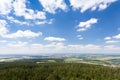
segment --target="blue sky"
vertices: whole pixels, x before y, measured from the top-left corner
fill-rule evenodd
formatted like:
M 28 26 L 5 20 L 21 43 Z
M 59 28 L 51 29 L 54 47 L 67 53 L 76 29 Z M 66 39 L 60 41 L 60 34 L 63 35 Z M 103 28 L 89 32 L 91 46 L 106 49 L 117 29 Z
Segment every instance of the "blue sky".
M 120 1 L 118 0 L 65 0 L 14 0 L 0 0 L 0 53 L 3 54 L 35 54 L 56 53 L 107 53 L 119 53 L 120 51 Z

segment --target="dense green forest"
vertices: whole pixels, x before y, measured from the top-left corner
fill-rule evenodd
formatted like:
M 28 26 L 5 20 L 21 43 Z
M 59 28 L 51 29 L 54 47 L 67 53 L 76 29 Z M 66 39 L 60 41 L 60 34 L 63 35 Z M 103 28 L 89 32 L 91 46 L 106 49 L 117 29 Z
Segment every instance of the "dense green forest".
M 0 80 L 120 80 L 120 68 L 107 67 L 98 65 L 87 64 L 77 63 L 42 63 L 38 64 L 32 63 L 9 63 L 5 64 L 0 64 Z

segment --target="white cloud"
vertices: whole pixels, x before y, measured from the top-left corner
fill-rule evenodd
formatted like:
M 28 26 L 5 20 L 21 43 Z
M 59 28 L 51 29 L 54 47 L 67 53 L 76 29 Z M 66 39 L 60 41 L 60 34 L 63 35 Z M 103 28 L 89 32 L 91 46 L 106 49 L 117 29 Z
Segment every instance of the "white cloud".
M 46 15 L 45 17 L 46 13 L 41 11 L 40 11 L 36 13 L 32 10 L 28 9 L 29 10 L 25 10 L 29 13 L 25 13 L 24 17 L 26 18 L 24 19 L 46 19 Z
M 77 35 L 77 38 L 80 40 L 85 39 L 81 36 L 83 35 Z
M 87 52 L 91 53 L 94 53 L 98 51 L 98 53 L 100 49 L 101 51 L 101 47 L 97 45 L 90 44 L 86 45 L 65 45 L 64 43 L 58 42 L 53 42 L 49 44 L 43 44 L 45 45 L 41 44 L 33 44 L 32 43 L 31 48 L 36 50 L 33 51 L 36 51 L 38 53 L 89 53 Z
M 45 17 L 46 13 L 45 12 L 39 11 L 35 11 L 31 9 L 28 9 L 26 6 L 27 0 L 15 0 L 13 4 L 14 10 L 14 14 L 17 16 L 22 16 L 26 19 L 46 19 L 46 15 Z
M 99 52 L 97 51 L 101 50 L 101 46 L 90 44 L 86 44 L 88 45 L 68 45 L 67 48 L 69 51 L 70 52 L 75 52 L 79 53 L 83 52 L 87 53 L 86 52 L 90 53 Z
M 65 41 L 66 39 L 58 37 L 47 37 L 43 40 L 52 41 Z
M 65 0 L 39 0 L 39 1 L 43 7 L 46 12 L 47 10 L 47 12 L 55 14 L 56 12 L 56 10 L 61 9 L 65 11 L 67 10 L 67 6 L 64 1 Z
M 46 20 L 40 20 L 28 21 L 30 20 L 26 21 L 22 21 L 18 20 L 11 16 L 7 16 L 7 19 L 12 23 L 16 23 L 17 24 L 30 26 L 36 25 L 47 24 L 52 24 L 54 19 Z
M 113 45 L 108 45 L 104 46 L 104 47 L 103 51 L 107 53 L 119 53 L 120 51 L 120 47 Z
M 0 52 L 11 54 L 15 54 L 13 53 L 18 54 L 16 53 L 25 54 L 30 54 L 28 53 L 32 54 L 30 53 L 35 54 L 33 53 L 38 54 L 39 53 L 40 54 L 49 53 L 53 53 L 58 52 L 56 53 L 60 52 L 59 53 L 63 51 L 65 47 L 63 43 L 59 42 L 54 42 L 47 44 L 40 44 L 36 43 L 34 44 L 30 44 L 27 42 L 23 42 L 19 41 L 19 42 L 10 43 L 6 44 L 4 48 L 1 48 L 0 46 Z
M 6 15 L 10 13 L 12 8 L 12 4 L 13 0 L 0 0 L 0 14 Z
M 112 43 L 116 43 L 120 42 L 120 41 L 114 40 L 109 40 L 105 42 L 109 44 Z
M 113 38 L 118 39 L 120 39 L 120 34 L 113 36 Z
M 16 23 L 22 25 L 30 25 L 30 23 L 29 22 L 21 21 L 18 20 L 11 16 L 7 16 L 7 19 L 11 21 L 12 23 Z
M 64 51 L 65 45 L 64 47 L 64 43 L 58 42 L 52 42 L 52 43 L 45 45 L 44 44 L 44 48 L 48 50 L 49 51 L 53 50 L 53 52 L 55 52 L 60 51 L 60 53 L 63 49 Z
M 11 34 L 7 34 L 2 37 L 7 38 L 24 38 L 22 37 L 28 38 L 32 38 L 37 37 L 42 35 L 42 33 L 40 32 L 36 33 L 29 30 L 21 31 L 23 30 L 19 30 L 16 32 Z
M 104 40 L 110 40 L 112 38 L 110 37 L 105 37 Z
M 5 35 L 8 31 L 7 27 L 6 29 L 7 22 L 4 20 L 0 20 L 0 34 L 1 36 Z
M 79 23 L 77 31 L 85 31 L 89 29 L 89 27 L 90 29 L 92 25 L 98 22 L 98 19 L 94 18 L 92 18 L 84 22 L 81 22 Z
M 22 16 L 25 15 L 26 7 L 25 3 L 26 5 L 26 0 L 15 0 L 13 4 L 14 14 L 18 16 Z
M 120 34 L 117 34 L 117 35 L 109 37 L 105 37 L 104 39 L 106 43 L 110 44 L 119 43 L 120 41 Z
M 24 47 L 29 43 L 27 42 L 23 42 L 19 41 L 19 42 L 12 43 L 8 43 L 7 46 L 11 48 L 17 48 L 20 47 L 18 48 Z
M 48 23 L 46 24 L 52 24 L 53 23 L 53 19 L 49 19 L 51 20 L 45 20 L 41 21 L 37 20 L 35 22 L 36 25 L 44 24 Z
M 103 10 L 107 8 L 109 6 L 106 4 L 100 4 L 99 6 L 99 10 Z
M 3 53 L 14 54 L 12 53 L 18 54 L 16 53 L 25 54 L 30 54 L 28 53 L 33 54 L 41 54 L 50 53 L 48 54 L 53 53 L 57 53 L 55 54 L 60 53 L 114 53 L 112 52 L 117 53 L 119 53 L 120 48 L 119 46 L 111 45 L 106 45 L 104 46 L 92 44 L 81 45 L 83 44 L 75 45 L 77 44 L 71 44 L 65 45 L 64 43 L 60 42 L 53 42 L 46 44 L 33 43 L 31 44 L 27 42 L 18 41 L 16 42 L 8 42 L 4 44 L 4 48 L 1 43 L 0 46 L 0 52 Z
M 59 42 L 51 42 L 53 43 L 45 44 L 31 44 L 30 48 L 33 53 L 49 53 L 62 52 L 63 51 L 65 47 L 63 43 Z M 33 49 L 34 51 L 35 52 L 32 51 Z
M 29 30 L 21 31 L 23 30 L 18 30 L 18 31 L 14 33 L 8 34 L 9 30 L 6 28 L 7 24 L 8 23 L 4 20 L 0 20 L 0 36 L 4 38 L 24 38 L 22 37 L 28 38 L 32 38 L 37 37 L 42 35 L 42 32 L 38 32 L 36 33 Z
M 46 16 L 46 12 L 37 10 L 38 9 L 35 10 L 28 7 L 29 5 L 29 0 L 7 0 L 9 1 L 4 0 L 0 0 L 0 15 L 5 17 L 2 18 L 7 19 L 12 23 L 23 25 L 29 25 L 27 26 L 31 25 L 35 25 L 46 24 L 51 24 L 52 23 L 51 20 L 47 20 Z M 23 21 L 19 20 L 19 17 L 23 17 L 24 18 Z M 39 23 L 37 24 L 33 23 L 37 21 L 36 20 L 39 20 Z M 12 16 L 9 16 L 9 13 L 11 15 L 12 13 Z
M 97 9 L 102 10 L 106 9 L 108 6 L 114 2 L 118 1 L 116 0 L 69 0 L 71 5 L 73 8 L 73 9 L 77 10 L 75 9 L 80 9 L 80 13 L 81 11 L 82 13 L 86 11 L 87 10 L 91 9 L 93 11 Z

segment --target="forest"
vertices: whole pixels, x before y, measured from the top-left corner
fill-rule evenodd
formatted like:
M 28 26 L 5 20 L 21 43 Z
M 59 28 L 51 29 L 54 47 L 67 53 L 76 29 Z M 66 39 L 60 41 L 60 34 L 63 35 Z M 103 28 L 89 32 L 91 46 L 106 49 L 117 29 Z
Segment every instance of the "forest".
M 10 63 L 2 64 L 1 62 L 0 67 L 0 80 L 120 80 L 120 68 L 116 67 L 111 67 L 99 65 L 88 64 L 78 63 L 38 63 L 40 64 L 32 63 Z

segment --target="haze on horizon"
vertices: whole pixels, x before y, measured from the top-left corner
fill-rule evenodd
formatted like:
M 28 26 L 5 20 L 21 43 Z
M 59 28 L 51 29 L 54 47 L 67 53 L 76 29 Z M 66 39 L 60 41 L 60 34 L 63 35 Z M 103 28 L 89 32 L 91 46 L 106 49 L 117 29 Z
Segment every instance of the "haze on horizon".
M 66 0 L 0 0 L 0 54 L 25 54 L 29 53 L 34 54 L 45 53 L 49 54 L 50 53 L 104 53 L 108 54 L 112 53 L 116 53 L 120 54 L 120 7 L 120 1 L 118 0 Z

